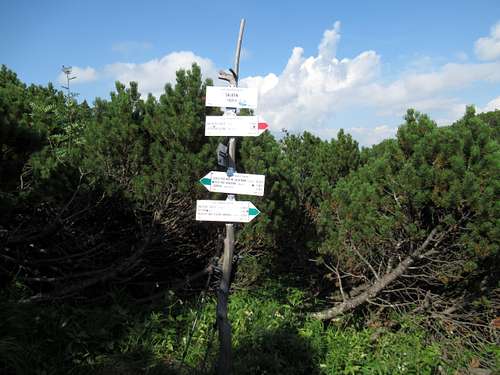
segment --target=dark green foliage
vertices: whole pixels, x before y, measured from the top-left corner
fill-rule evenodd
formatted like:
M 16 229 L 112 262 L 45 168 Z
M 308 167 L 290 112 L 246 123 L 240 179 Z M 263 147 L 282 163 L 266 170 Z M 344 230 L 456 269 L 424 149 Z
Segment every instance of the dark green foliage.
M 242 245 L 255 251 L 261 248 L 274 250 L 270 257 L 276 258 L 271 262 L 276 271 L 293 272 L 303 272 L 306 267 L 310 273 L 312 265 L 310 259 L 319 243 L 316 222 L 321 202 L 328 196 L 331 188 L 339 180 L 357 168 L 360 162 L 360 153 L 357 143 L 349 136 L 340 131 L 337 138 L 329 141 L 324 141 L 307 132 L 301 135 L 286 135 L 277 143 L 271 135 L 264 134 L 255 139 L 251 138 L 242 140 L 239 166 L 243 171 L 266 174 L 266 186 L 264 198 L 249 197 L 262 212 L 256 222 L 244 228 L 240 233 L 239 238 Z
M 351 264 L 356 257 L 351 254 L 354 247 L 368 258 L 387 257 L 398 248 L 404 249 L 404 243 L 420 243 L 434 227 L 442 231 L 454 231 L 447 240 L 447 246 L 459 246 L 452 251 L 459 257 L 464 257 L 473 261 L 498 254 L 499 238 L 498 226 L 499 209 L 497 205 L 500 189 L 497 173 L 500 167 L 500 148 L 489 127 L 477 117 L 467 115 L 451 127 L 438 128 L 427 116 L 409 111 L 404 125 L 400 127 L 396 141 L 388 141 L 372 149 L 372 155 L 357 172 L 342 180 L 331 190 L 331 198 L 323 201 L 320 222 L 320 226 L 326 240 L 322 247 L 324 254 L 334 253 Z M 460 277 L 462 270 L 456 269 L 452 277 Z M 363 261 L 358 257 L 356 262 L 361 268 Z M 408 247 L 400 255 L 407 254 L 412 250 Z
M 497 141 L 500 139 L 500 110 L 496 109 L 495 111 L 479 113 L 477 116 L 478 118 L 490 127 L 493 133 L 492 133 L 494 137 Z M 469 111 L 473 111 L 472 110 L 473 107 L 470 107 Z
M 236 250 L 245 256 L 236 275 L 230 309 L 237 374 L 437 373 L 439 367 L 449 372 L 466 368 L 477 356 L 481 365 L 493 367 L 495 351 L 489 324 L 498 312 L 500 217 L 500 162 L 499 111 L 476 115 L 471 106 L 462 119 L 447 127 L 438 127 L 428 116 L 409 110 L 396 138 L 362 150 L 349 134 L 340 131 L 335 139 L 323 140 L 307 132 L 275 139 L 270 133 L 238 140 L 237 171 L 266 175 L 265 197 L 237 197 L 252 201 L 262 213 L 251 223 L 238 227 Z M 204 276 L 185 284 L 186 276 L 199 272 L 220 249 L 222 225 L 194 222 L 195 199 L 223 197 L 208 194 L 197 181 L 210 170 L 217 170 L 215 152 L 219 139 L 204 136 L 204 116 L 221 112 L 204 106 L 205 86 L 198 65 L 190 69 L 177 72 L 176 84 L 167 84 L 161 97 L 141 97 L 137 83 L 119 84 L 108 99 L 96 99 L 92 106 L 66 98 L 52 87 L 26 86 L 4 65 L 0 71 L 0 273 L 2 300 L 0 308 L 0 372 L 26 374 L 94 373 L 99 374 L 180 374 L 213 369 L 217 344 L 204 362 L 214 318 L 214 302 L 209 294 L 216 288 L 213 281 L 199 309 L 192 296 L 205 286 Z M 326 324 L 306 318 L 308 312 L 351 296 L 357 286 L 373 283 L 407 257 L 413 258 L 412 268 L 364 305 L 337 323 Z M 435 229 L 437 236 L 425 257 L 414 252 Z M 365 325 L 367 315 L 380 323 Z M 451 319 L 447 309 L 458 305 Z M 398 307 L 397 315 L 386 312 Z M 185 350 L 192 331 L 192 344 Z
M 14 193 L 17 187 L 23 184 L 21 176 L 25 164 L 32 153 L 39 150 L 48 143 L 47 134 L 55 132 L 60 125 L 57 112 L 64 109 L 64 97 L 50 85 L 46 88 L 34 85 L 27 87 L 20 81 L 14 73 L 2 65 L 0 72 L 0 188 L 3 194 Z
M 82 161 L 83 168 L 93 182 L 99 185 L 109 194 L 122 194 L 143 209 L 158 210 L 175 194 L 193 192 L 196 185 L 192 183 L 208 168 L 214 164 L 208 155 L 214 152 L 214 148 L 207 138 L 203 136 L 205 109 L 202 99 L 206 84 L 202 84 L 199 67 L 194 65 L 191 71 L 178 71 L 176 88 L 166 84 L 165 91 L 158 102 L 150 95 L 145 102 L 139 96 L 137 84 L 132 82 L 129 89 L 117 82 L 116 93 L 112 93 L 110 102 L 97 99 L 94 110 L 96 115 L 94 120 L 89 123 L 83 137 L 85 157 Z
M 400 304 L 412 309 L 428 309 L 443 320 L 429 319 L 428 324 L 439 330 L 458 332 L 462 345 L 478 341 L 486 345 L 494 339 L 486 328 L 497 313 L 498 303 L 499 228 L 500 164 L 500 146 L 490 127 L 469 109 L 463 119 L 449 127 L 439 127 L 426 116 L 409 110 L 404 124 L 400 127 L 396 140 L 386 141 L 365 153 L 366 161 L 359 169 L 338 182 L 331 190 L 331 197 L 322 202 L 318 223 L 324 241 L 319 250 L 321 259 L 330 271 L 327 275 L 337 286 L 350 294 L 358 286 L 379 284 L 390 277 L 403 262 L 409 260 L 413 264 L 381 290 L 365 297 L 365 302 L 386 308 Z M 485 330 L 476 332 L 472 338 L 460 325 L 483 324 Z M 455 321 L 449 325 L 447 310 L 455 311 Z M 418 250 L 427 239 L 432 244 L 422 253 Z M 427 306 L 422 301 L 426 299 L 432 302 Z
M 255 221 L 254 225 L 246 226 L 239 234 L 240 240 L 252 248 L 263 248 L 276 247 L 277 241 L 276 234 L 279 234 L 280 230 L 283 226 L 286 215 L 283 205 L 279 203 L 280 196 L 286 187 L 286 183 L 282 180 L 279 166 L 282 158 L 279 145 L 271 134 L 265 133 L 257 138 L 244 138 L 238 146 L 240 149 L 237 162 L 237 170 L 246 173 L 265 174 L 266 180 L 264 197 L 260 198 L 256 197 L 245 197 L 251 199 L 261 212 L 259 219 Z

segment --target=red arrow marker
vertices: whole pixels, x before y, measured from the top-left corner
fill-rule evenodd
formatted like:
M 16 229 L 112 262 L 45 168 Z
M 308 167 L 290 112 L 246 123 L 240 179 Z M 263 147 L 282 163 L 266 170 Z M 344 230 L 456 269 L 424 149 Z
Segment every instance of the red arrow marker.
M 258 129 L 261 130 L 265 130 L 269 128 L 267 127 L 269 127 L 267 123 L 263 122 L 259 122 L 258 125 Z

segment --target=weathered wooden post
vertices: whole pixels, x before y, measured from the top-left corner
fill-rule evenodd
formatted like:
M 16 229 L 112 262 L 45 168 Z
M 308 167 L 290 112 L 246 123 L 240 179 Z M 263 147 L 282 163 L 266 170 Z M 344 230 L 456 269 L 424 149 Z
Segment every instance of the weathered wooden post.
M 218 374 L 223 375 L 231 374 L 232 366 L 231 327 L 228 317 L 228 307 L 232 265 L 234 250 L 234 222 L 249 222 L 261 212 L 249 201 L 236 201 L 234 194 L 241 194 L 262 196 L 264 192 L 265 176 L 261 175 L 245 174 L 236 172 L 236 136 L 258 136 L 268 128 L 267 123 L 259 122 L 257 116 L 238 116 L 239 108 L 250 108 L 255 109 L 257 105 L 257 90 L 248 88 L 238 88 L 240 52 L 245 24 L 245 19 L 241 21 L 233 69 L 228 72 L 219 72 L 219 78 L 229 82 L 230 87 L 207 87 L 206 98 L 206 106 L 224 107 L 224 116 L 207 116 L 205 126 L 205 136 L 230 136 L 228 147 L 228 158 L 227 163 L 221 163 L 228 167 L 226 172 L 212 171 L 199 180 L 210 192 L 228 193 L 227 200 L 198 200 L 196 210 L 196 220 L 205 221 L 218 221 L 225 222 L 226 232 L 222 265 L 222 276 L 217 294 L 217 304 L 216 315 L 220 345 L 217 368 Z M 225 153 L 226 147 L 219 144 L 218 154 Z

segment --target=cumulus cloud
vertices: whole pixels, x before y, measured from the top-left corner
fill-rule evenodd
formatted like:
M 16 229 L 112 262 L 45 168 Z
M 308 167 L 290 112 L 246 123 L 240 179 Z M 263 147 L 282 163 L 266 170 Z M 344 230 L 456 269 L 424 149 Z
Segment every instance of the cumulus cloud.
M 475 46 L 478 57 L 489 61 L 472 63 L 464 55 L 457 60 L 461 63 L 443 63 L 435 59 L 418 56 L 413 63 L 401 68 L 400 74 L 391 80 L 381 76 L 382 66 L 381 56 L 373 50 L 367 50 L 352 57 L 338 57 L 337 51 L 341 39 L 341 23 L 336 21 L 332 28 L 325 30 L 314 55 L 306 56 L 302 47 L 295 47 L 281 72 L 270 72 L 264 75 L 243 78 L 240 82 L 241 86 L 258 88 L 260 96 L 258 113 L 267 120 L 272 130 L 278 131 L 284 128 L 293 132 L 309 130 L 325 138 L 334 137 L 341 127 L 352 134 L 362 145 L 370 145 L 395 134 L 397 125 L 407 109 L 411 107 L 430 114 L 440 124 L 450 124 L 463 115 L 465 108 L 464 100 L 460 99 L 466 87 L 480 83 L 490 84 L 500 82 L 500 49 L 500 22 L 493 27 L 490 37 L 478 39 Z M 216 66 L 210 59 L 199 56 L 190 51 L 181 51 L 168 54 L 160 58 L 140 63 L 117 62 L 106 66 L 98 71 L 92 68 L 73 68 L 80 83 L 100 78 L 118 80 L 124 83 L 137 80 L 141 92 L 160 96 L 165 83 L 175 83 L 175 72 L 180 68 L 189 69 L 194 61 L 199 65 L 205 78 L 217 78 Z M 114 46 L 117 52 L 137 46 L 125 44 Z M 489 102 L 485 108 L 498 108 L 500 98 Z
M 180 69 L 189 69 L 193 63 L 197 63 L 200 67 L 204 78 L 213 78 L 217 76 L 217 71 L 215 65 L 210 59 L 201 57 L 196 55 L 190 51 L 181 51 L 179 52 L 173 52 L 159 59 L 155 59 L 142 63 L 126 63 L 120 62 L 107 65 L 104 69 L 107 75 L 124 83 L 136 80 L 139 84 L 139 90 L 143 93 L 151 93 L 158 97 L 163 91 L 165 83 L 175 83 L 176 71 Z
M 352 58 L 337 58 L 337 48 L 341 40 L 340 23 L 336 22 L 332 28 L 325 31 L 319 44 L 317 55 L 306 57 L 302 48 L 295 46 L 285 67 L 281 73 L 270 73 L 264 76 L 253 76 L 242 80 L 243 86 L 259 88 L 259 113 L 267 119 L 272 129 L 276 131 L 285 128 L 291 131 L 301 131 L 307 129 L 324 136 L 335 135 L 339 127 L 344 127 L 360 140 L 362 144 L 372 144 L 395 134 L 396 127 L 387 125 L 372 127 L 362 125 L 350 128 L 342 124 L 335 123 L 336 114 L 369 109 L 375 112 L 372 122 L 380 121 L 376 116 L 402 116 L 407 108 L 412 107 L 424 112 L 433 112 L 449 124 L 464 114 L 465 104 L 453 95 L 468 86 L 479 82 L 494 83 L 500 81 L 500 62 L 475 63 L 447 63 L 440 66 L 427 63 L 416 71 L 411 63 L 396 79 L 384 83 L 380 75 L 382 58 L 374 51 L 368 50 Z
M 362 88 L 358 97 L 367 104 L 376 106 L 380 114 L 393 114 L 400 113 L 410 106 L 422 111 L 426 111 L 441 108 L 452 108 L 456 103 L 456 99 L 448 97 L 444 98 L 440 97 L 452 90 L 463 88 L 476 82 L 487 82 L 492 83 L 500 81 L 500 63 L 471 64 L 446 64 L 431 73 L 424 73 L 403 75 L 396 80 L 388 84 L 382 84 L 374 82 Z
M 144 94 L 151 93 L 156 96 L 161 95 L 165 84 L 175 82 L 175 73 L 180 69 L 190 69 L 192 64 L 196 63 L 200 66 L 202 74 L 206 78 L 213 78 L 217 76 L 217 70 L 212 60 L 198 56 L 190 51 L 182 51 L 178 52 L 173 52 L 166 55 L 159 59 L 150 60 L 140 64 L 132 63 L 119 62 L 112 64 L 106 65 L 102 72 L 107 77 L 121 82 L 127 84 L 132 81 L 139 82 L 139 91 Z
M 153 95 L 158 96 L 162 94 L 165 83 L 174 83 L 176 78 L 176 72 L 180 69 L 190 69 L 193 63 L 197 63 L 201 67 L 202 75 L 206 78 L 213 78 L 217 77 L 217 70 L 214 63 L 210 59 L 201 57 L 189 51 L 171 52 L 160 59 L 155 59 L 141 63 L 131 63 L 119 62 L 107 65 L 103 68 L 97 70 L 91 67 L 82 68 L 77 66 L 72 67 L 71 77 L 78 77 L 70 82 L 73 85 L 98 80 L 106 80 L 121 81 L 122 83 L 127 84 L 132 81 L 138 82 L 140 92 L 144 94 L 152 93 Z M 58 81 L 62 84 L 66 84 L 66 75 L 61 72 L 58 77 Z
M 305 57 L 303 48 L 298 47 L 294 48 L 286 66 L 280 74 L 271 73 L 265 76 L 257 76 L 245 78 L 241 81 L 241 86 L 258 87 L 261 96 L 259 110 L 269 121 L 275 130 L 286 128 L 290 130 L 302 130 L 305 123 L 318 129 L 324 124 L 335 110 L 349 102 L 348 96 L 378 76 L 380 65 L 380 57 L 373 51 L 366 51 L 351 59 L 346 58 L 339 60 L 336 56 L 336 51 L 340 38 L 340 23 L 336 22 L 333 28 L 325 31 L 318 47 L 318 52 L 316 56 Z
M 94 81 L 98 79 L 98 75 L 97 71 L 93 68 L 88 66 L 84 68 L 79 67 L 75 66 L 71 68 L 71 73 L 70 77 L 75 77 L 77 78 L 71 81 L 73 85 L 83 83 Z M 58 82 L 61 84 L 67 84 L 67 78 L 65 73 L 61 72 L 58 76 Z
M 481 60 L 496 60 L 500 58 L 500 22 L 497 22 L 491 29 L 489 37 L 483 37 L 478 39 L 475 43 L 475 53 L 477 57 Z
M 396 136 L 397 130 L 396 126 L 383 125 L 379 125 L 372 128 L 364 127 L 355 127 L 347 128 L 346 131 L 352 135 L 361 145 L 369 145 L 378 143 L 386 139 L 391 138 Z
M 478 109 L 478 112 L 487 112 L 496 110 L 500 110 L 500 96 L 499 96 L 488 102 L 485 107 Z
M 211 59 L 201 57 L 190 51 L 179 51 L 170 53 L 160 58 L 154 59 L 141 63 L 116 62 L 97 69 L 90 67 L 83 68 L 76 66 L 72 67 L 71 77 L 77 77 L 70 82 L 72 86 L 78 84 L 99 80 L 110 84 L 114 81 L 119 81 L 126 85 L 133 81 L 138 82 L 139 86 L 139 91 L 145 96 L 150 93 L 158 97 L 163 93 L 165 84 L 170 83 L 174 84 L 176 80 L 176 72 L 180 69 L 190 69 L 193 63 L 199 64 L 203 78 L 209 78 L 216 79 L 218 71 Z M 59 83 L 66 85 L 66 75 L 61 72 L 57 79 Z M 117 46 L 118 49 L 127 45 L 122 46 Z
M 179 52 L 173 52 L 166 55 L 159 59 L 155 59 L 139 64 L 119 62 L 105 66 L 106 73 L 114 78 L 114 79 L 124 83 L 135 81 L 139 83 L 139 90 L 143 93 L 151 93 L 158 97 L 163 91 L 164 84 L 168 82 L 172 83 L 175 82 L 175 74 L 178 69 L 189 69 L 193 63 L 197 63 L 200 67 L 204 77 L 211 78 L 216 77 L 217 71 L 213 62 L 209 59 L 198 56 L 190 51 L 183 51 Z

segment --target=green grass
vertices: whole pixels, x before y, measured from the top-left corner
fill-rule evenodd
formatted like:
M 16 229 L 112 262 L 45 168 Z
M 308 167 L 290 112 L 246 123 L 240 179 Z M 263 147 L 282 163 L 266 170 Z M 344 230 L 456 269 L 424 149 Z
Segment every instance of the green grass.
M 0 303 L 0 373 L 49 375 L 66 374 L 200 374 L 213 372 L 218 347 L 217 335 L 210 336 L 215 316 L 215 301 L 213 297 L 207 297 L 198 310 L 196 301 L 185 301 L 172 294 L 166 294 L 163 302 L 154 306 L 133 306 L 124 299 L 118 299 L 113 305 L 105 307 L 84 307 L 61 305 L 22 305 L 7 301 Z M 352 319 L 326 326 L 321 322 L 305 318 L 304 307 L 308 305 L 303 292 L 296 288 L 285 287 L 275 282 L 268 282 L 256 291 L 242 290 L 231 295 L 229 317 L 233 326 L 234 374 L 434 374 L 439 366 L 450 373 L 467 364 L 470 356 L 466 351 L 458 354 L 461 358 L 442 360 L 445 343 L 429 342 L 424 331 L 417 323 L 414 317 L 405 316 L 394 317 L 398 328 L 385 330 L 375 341 L 373 335 L 376 329 L 356 325 Z M 212 345 L 206 361 L 204 361 L 210 341 Z

